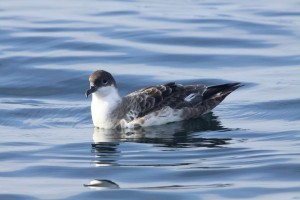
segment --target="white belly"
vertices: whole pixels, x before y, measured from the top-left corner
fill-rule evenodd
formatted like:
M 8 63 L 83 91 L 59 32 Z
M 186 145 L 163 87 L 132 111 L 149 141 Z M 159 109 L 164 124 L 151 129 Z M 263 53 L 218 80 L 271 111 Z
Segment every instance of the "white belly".
M 169 107 L 166 107 L 161 110 L 150 113 L 147 115 L 141 118 L 138 118 L 128 123 L 125 122 L 125 120 L 121 121 L 121 124 L 120 122 L 122 128 L 134 128 L 136 125 L 144 127 L 149 126 L 159 125 L 166 124 L 172 122 L 179 121 L 183 120 L 181 116 L 182 110 L 174 110 Z

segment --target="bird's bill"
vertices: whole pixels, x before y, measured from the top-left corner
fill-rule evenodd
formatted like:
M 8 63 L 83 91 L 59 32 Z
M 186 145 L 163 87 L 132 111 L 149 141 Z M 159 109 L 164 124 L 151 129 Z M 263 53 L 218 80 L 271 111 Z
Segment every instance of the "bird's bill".
M 95 86 L 91 86 L 89 90 L 86 91 L 86 98 L 88 98 L 88 96 L 96 91 L 97 91 L 97 87 Z

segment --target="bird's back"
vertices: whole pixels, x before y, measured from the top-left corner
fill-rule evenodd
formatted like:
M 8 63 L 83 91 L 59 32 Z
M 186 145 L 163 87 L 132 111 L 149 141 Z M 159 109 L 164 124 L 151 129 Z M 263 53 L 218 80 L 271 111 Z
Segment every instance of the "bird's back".
M 164 124 L 169 122 L 178 121 L 186 119 L 198 117 L 210 111 L 226 98 L 226 96 L 236 89 L 241 86 L 239 83 L 235 83 L 212 86 L 208 87 L 202 84 L 194 85 L 187 85 L 185 86 L 172 82 L 163 85 L 147 87 L 132 93 L 124 97 L 119 105 L 112 114 L 112 117 L 117 118 L 120 122 L 117 126 L 123 128 L 127 127 L 146 126 Z

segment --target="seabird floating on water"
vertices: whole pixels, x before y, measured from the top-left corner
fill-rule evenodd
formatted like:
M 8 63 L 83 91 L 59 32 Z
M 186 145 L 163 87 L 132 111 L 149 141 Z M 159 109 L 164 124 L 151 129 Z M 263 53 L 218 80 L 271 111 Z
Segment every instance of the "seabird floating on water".
M 134 92 L 123 97 L 120 97 L 117 88 L 116 81 L 110 73 L 103 70 L 97 70 L 89 76 L 90 85 L 90 89 L 86 91 L 86 97 L 92 94 L 91 110 L 93 123 L 95 127 L 108 129 L 121 128 L 133 128 L 145 126 L 159 125 L 198 117 L 210 111 L 225 99 L 224 98 L 242 85 L 239 83 L 231 83 L 211 86 L 207 86 L 202 84 L 192 85 L 183 85 L 172 82 L 161 85 L 147 87 Z

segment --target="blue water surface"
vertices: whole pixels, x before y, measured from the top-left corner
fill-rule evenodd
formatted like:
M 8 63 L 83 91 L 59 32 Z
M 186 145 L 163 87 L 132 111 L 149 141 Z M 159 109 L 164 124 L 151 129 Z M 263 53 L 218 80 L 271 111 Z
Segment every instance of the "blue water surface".
M 15 0 L 0 1 L 0 199 L 10 200 L 57 199 L 63 200 L 84 199 L 246 199 L 300 199 L 300 3 L 296 0 L 275 1 L 265 0 L 256 1 L 218 0 L 203 1 L 187 0 L 164 1 L 152 0 L 143 1 L 137 0 L 120 1 L 116 0 L 71 0 L 54 1 Z M 105 69 L 115 76 L 121 95 L 125 95 L 142 87 L 174 81 L 184 84 L 202 83 L 210 85 L 232 82 L 242 82 L 245 86 L 228 96 L 222 104 L 202 118 L 137 130 L 125 130 L 119 131 L 94 129 L 90 114 L 90 100 L 83 95 L 89 86 L 88 77 L 96 69 Z

